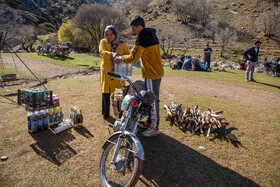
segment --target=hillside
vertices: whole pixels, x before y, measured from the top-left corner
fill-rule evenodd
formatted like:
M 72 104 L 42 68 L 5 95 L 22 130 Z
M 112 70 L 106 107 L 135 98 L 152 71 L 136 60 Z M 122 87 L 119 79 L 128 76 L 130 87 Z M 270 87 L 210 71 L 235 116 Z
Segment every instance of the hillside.
M 42 27 L 50 31 L 54 31 L 58 29 L 62 22 L 72 18 L 75 14 L 81 4 L 86 3 L 92 3 L 96 2 L 105 4 L 109 3 L 105 0 L 69 0 L 65 1 L 51 0 L 12 0 L 14 1 L 6 0 L 2 0 L 0 3 L 0 22 L 3 24 L 9 24 L 13 23 L 18 24 L 29 24 Z
M 170 28 L 170 32 L 174 32 L 176 36 L 180 37 L 181 39 L 176 46 L 177 49 L 185 49 L 186 47 L 186 41 L 191 42 L 191 46 L 187 46 L 190 49 L 200 49 L 204 47 L 206 42 L 211 42 L 210 38 L 205 38 L 204 34 L 205 28 L 198 22 L 188 22 L 184 24 L 178 19 L 172 10 L 172 0 L 152 0 L 143 11 L 136 7 L 130 7 L 132 0 L 71 0 L 67 1 L 47 0 L 16 0 L 14 1 L 2 0 L 0 12 L 0 20 L 2 24 L 11 23 L 15 23 L 30 24 L 43 27 L 50 31 L 56 31 L 62 23 L 74 16 L 81 4 L 86 3 L 92 3 L 96 2 L 115 7 L 123 11 L 129 19 L 136 15 L 141 15 L 146 21 L 146 26 L 156 28 L 159 33 L 163 26 Z M 280 47 L 280 36 L 270 38 L 264 37 L 260 30 L 256 25 L 256 20 L 262 13 L 275 7 L 274 3 L 269 0 L 247 0 L 249 1 L 235 0 L 230 1 L 224 0 L 211 0 L 213 9 L 209 21 L 217 20 L 219 24 L 230 28 L 236 31 L 238 36 L 238 42 L 233 46 L 235 50 L 243 50 L 248 47 L 251 46 L 254 40 L 258 39 L 263 41 L 262 49 L 263 48 L 274 53 L 271 54 L 275 56 L 279 55 L 278 51 Z M 129 27 L 125 32 L 121 33 L 129 44 L 134 44 L 134 37 L 131 37 Z M 211 44 L 211 47 L 218 50 L 220 48 L 215 44 Z
M 276 38 L 269 39 L 265 37 L 255 25 L 256 19 L 265 11 L 270 10 L 275 6 L 272 2 L 260 0 L 250 0 L 246 1 L 238 0 L 229 1 L 225 0 L 213 0 L 213 10 L 209 21 L 213 20 L 217 20 L 219 24 L 235 29 L 237 32 L 239 41 L 237 47 L 246 45 L 250 46 L 254 40 L 259 39 L 263 41 L 263 47 L 267 49 L 279 49 L 280 45 L 280 37 Z M 210 40 L 206 38 L 202 40 L 205 29 L 201 24 L 195 23 L 191 23 L 183 24 L 177 20 L 175 15 L 171 12 L 171 4 L 166 3 L 164 4 L 159 0 L 155 0 L 150 3 L 147 12 L 133 12 L 133 14 L 142 14 L 147 21 L 147 25 L 153 27 L 160 28 L 164 25 L 167 25 L 171 30 L 175 30 L 179 35 L 181 34 L 185 36 L 185 40 L 192 39 L 194 44 L 192 48 L 201 48 L 201 44 L 204 46 L 205 42 Z

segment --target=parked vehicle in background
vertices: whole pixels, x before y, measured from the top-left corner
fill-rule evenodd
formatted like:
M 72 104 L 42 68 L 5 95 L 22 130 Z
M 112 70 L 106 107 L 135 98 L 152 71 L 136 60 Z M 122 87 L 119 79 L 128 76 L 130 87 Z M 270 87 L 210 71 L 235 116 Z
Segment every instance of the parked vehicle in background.
M 56 45 L 52 50 L 50 54 L 50 57 L 53 58 L 54 58 L 55 55 L 59 57 L 69 57 L 67 56 L 71 53 L 71 49 L 67 46 L 64 46 Z
M 51 45 L 49 42 L 49 44 L 42 46 L 44 47 L 39 47 L 38 50 L 38 55 L 44 55 L 46 53 L 48 57 L 53 58 L 55 57 L 53 56 L 64 57 L 68 57 L 68 56 L 71 52 L 72 51 L 70 47 L 66 46 L 56 45 L 58 44 L 54 45 Z

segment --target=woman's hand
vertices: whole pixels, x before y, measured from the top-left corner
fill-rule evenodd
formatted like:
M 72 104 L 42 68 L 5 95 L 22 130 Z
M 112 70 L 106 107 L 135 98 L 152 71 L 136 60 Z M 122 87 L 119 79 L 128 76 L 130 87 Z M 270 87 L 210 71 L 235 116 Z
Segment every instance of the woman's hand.
M 114 59 L 118 54 L 113 52 L 110 52 L 112 58 Z

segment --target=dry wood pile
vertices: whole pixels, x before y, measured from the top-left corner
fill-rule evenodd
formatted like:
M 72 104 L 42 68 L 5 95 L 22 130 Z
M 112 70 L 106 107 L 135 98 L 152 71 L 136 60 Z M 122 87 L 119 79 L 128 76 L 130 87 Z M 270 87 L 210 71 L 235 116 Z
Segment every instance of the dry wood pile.
M 210 133 L 219 128 L 224 127 L 226 122 L 224 120 L 226 119 L 221 117 L 221 114 L 223 114 L 223 111 L 215 111 L 211 109 L 208 109 L 208 111 L 200 112 L 202 111 L 198 110 L 198 106 L 197 106 L 183 110 L 182 105 L 183 104 L 176 104 L 173 100 L 171 108 L 170 106 L 169 108 L 168 106 L 164 104 L 167 113 L 166 120 L 167 121 L 171 121 L 171 125 L 175 124 L 178 127 L 183 131 L 187 131 L 188 130 L 193 133 L 201 133 L 208 137 Z

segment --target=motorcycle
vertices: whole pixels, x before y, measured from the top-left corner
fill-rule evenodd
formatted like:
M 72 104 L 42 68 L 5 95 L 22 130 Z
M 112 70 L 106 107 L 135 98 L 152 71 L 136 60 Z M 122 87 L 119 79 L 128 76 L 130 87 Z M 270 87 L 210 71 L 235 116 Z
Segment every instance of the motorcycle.
M 100 161 L 99 170 L 100 178 L 102 186 L 135 186 L 138 180 L 142 170 L 142 166 L 144 159 L 144 151 L 141 143 L 136 135 L 138 130 L 137 126 L 142 118 L 149 115 L 156 97 L 153 92 L 142 90 L 139 93 L 136 87 L 126 75 L 121 75 L 110 72 L 108 72 L 108 76 L 109 75 L 117 78 L 111 78 L 114 80 L 127 81 L 134 92 L 125 96 L 121 105 L 121 114 L 114 123 L 115 124 L 109 126 L 115 131 L 107 140 L 103 146 L 103 150 Z
M 65 46 L 56 45 L 51 51 L 50 53 L 50 57 L 53 58 L 54 58 L 55 54 L 56 55 L 59 57 L 69 57 L 67 56 L 71 53 L 71 49 L 69 47 Z
M 50 47 L 51 49 L 51 44 L 47 44 L 41 47 L 41 45 L 38 50 L 38 55 L 44 55 L 44 53 L 47 53 L 48 54 Z

